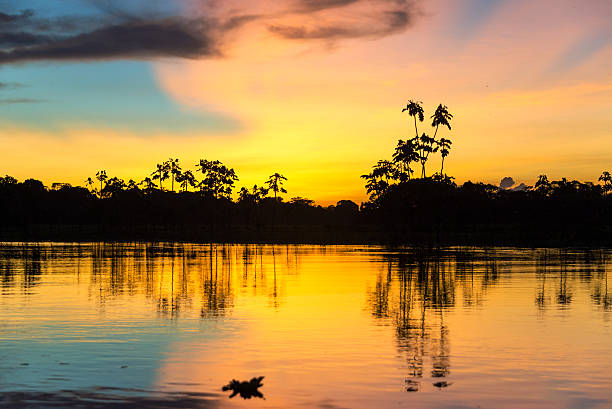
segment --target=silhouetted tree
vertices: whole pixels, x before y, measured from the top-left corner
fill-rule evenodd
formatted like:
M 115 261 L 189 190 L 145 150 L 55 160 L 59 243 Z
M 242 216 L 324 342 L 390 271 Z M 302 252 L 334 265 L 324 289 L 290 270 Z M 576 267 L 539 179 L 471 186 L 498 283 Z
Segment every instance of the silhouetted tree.
M 415 132 L 415 138 L 419 138 L 419 134 L 417 124 L 417 117 L 420 122 L 424 122 L 424 111 L 422 106 L 422 102 L 417 102 L 410 100 L 407 105 L 403 110 L 402 108 L 402 113 L 407 111 L 409 115 L 414 118 Z
M 123 180 L 117 177 L 111 177 L 107 182 L 104 188 L 101 192 L 102 196 L 111 197 L 117 193 L 125 189 L 127 186 Z
M 126 187 L 128 191 L 129 190 L 139 190 L 138 185 L 138 183 L 132 179 L 129 179 L 129 180 Z
M 360 177 L 366 180 L 366 192 L 370 195 L 370 201 L 375 201 L 386 192 L 392 181 L 398 180 L 398 170 L 395 163 L 385 160 L 379 160 L 377 164 L 373 166 L 373 169 L 371 173 L 363 175 Z
M 599 181 L 603 183 L 602 189 L 605 194 L 612 192 L 612 176 L 609 171 L 604 171 L 597 181 Z
M 259 187 L 255 184 L 250 191 L 243 186 L 239 192 L 238 202 L 242 202 L 258 203 L 268 194 L 268 190 L 263 187 Z
M 188 170 L 178 175 L 177 174 L 176 181 L 181 184 L 180 185 L 183 191 L 188 191 L 189 186 L 194 187 L 197 185 L 197 180 L 196 180 L 194 175 L 193 175 L 192 171 Z
M 439 125 L 446 126 L 451 131 L 450 121 L 454 116 L 448 112 L 447 106 L 439 104 L 434 114 L 431 116 L 432 120 L 432 127 L 435 127 L 434 139 L 436 138 Z
M 289 202 L 291 204 L 302 206 L 310 206 L 314 205 L 314 200 L 309 199 L 301 197 L 297 197 L 291 198 Z
M 101 198 L 103 188 L 104 188 L 103 184 L 108 178 L 108 177 L 105 170 L 101 170 L 96 173 L 96 178 L 100 183 L 100 188 L 99 193 L 100 191 L 100 196 Z
M 399 175 L 399 180 L 403 182 L 410 179 L 413 172 L 414 172 L 411 167 L 411 163 L 419 161 L 420 157 L 414 139 L 409 139 L 405 141 L 400 139 L 393 155 L 393 162 L 401 167 L 401 171 Z
M 283 182 L 287 180 L 287 178 L 277 172 L 271 175 L 266 183 L 268 185 L 268 189 L 274 192 L 274 197 L 277 201 L 277 195 L 280 191 L 280 193 L 287 193 L 286 189 L 282 186 Z
M 211 161 L 201 159 L 196 167 L 204 176 L 198 185 L 203 193 L 211 194 L 215 198 L 225 197 L 229 199 L 231 195 L 235 182 L 238 178 L 234 170 L 225 166 L 219 160 Z
M 440 174 L 443 175 L 444 163 L 445 158 L 449 155 L 452 142 L 450 139 L 442 138 L 438 141 L 438 146 L 439 146 L 442 159 L 441 162 L 441 170 Z
M 170 175 L 171 181 L 171 191 L 175 192 L 174 191 L 174 183 L 176 179 L 181 177 L 182 170 L 179 164 L 179 159 L 177 159 L 169 158 L 168 161 L 164 162 L 164 167 L 166 167 L 167 168 Z
M 138 184 L 143 186 L 145 191 L 149 191 L 153 190 L 156 186 L 153 181 L 150 177 L 146 177 Z
M 85 181 L 86 186 L 87 186 L 90 191 L 95 192 L 94 183 L 95 183 L 91 177 L 88 177 Z
M 156 165 L 156 170 L 154 170 L 151 174 L 153 180 L 159 180 L 159 186 L 160 190 L 164 190 L 163 189 L 162 181 L 169 179 L 169 167 L 167 162 L 164 162 L 164 163 Z

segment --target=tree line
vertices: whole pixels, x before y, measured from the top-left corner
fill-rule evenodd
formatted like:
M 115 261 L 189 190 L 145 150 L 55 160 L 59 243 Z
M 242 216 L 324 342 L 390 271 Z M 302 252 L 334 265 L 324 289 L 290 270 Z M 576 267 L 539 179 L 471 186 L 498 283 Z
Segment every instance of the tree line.
M 175 183 L 178 192 L 189 192 L 191 188 L 203 195 L 219 199 L 223 198 L 230 199 L 238 177 L 234 169 L 228 167 L 218 160 L 212 160 L 200 159 L 195 166 L 195 170 L 183 170 L 177 158 L 171 158 L 157 165 L 150 175 L 137 182 L 133 178 L 126 181 L 117 177 L 109 177 L 106 170 L 99 170 L 94 177 L 88 177 L 84 182 L 90 192 L 100 198 L 108 198 L 124 190 L 139 191 L 150 193 L 156 190 L 165 191 L 164 182 L 170 180 L 170 192 L 175 192 Z M 239 201 L 246 200 L 258 201 L 267 196 L 271 191 L 274 195 L 274 199 L 278 199 L 278 193 L 287 193 L 283 185 L 287 178 L 275 171 L 261 187 L 254 185 L 250 190 L 243 186 L 239 192 Z M 69 184 L 56 184 L 54 188 L 69 187 Z
M 11 176 L 0 177 L 0 239 L 3 232 L 18 231 L 14 237 L 30 239 L 33 226 L 94 226 L 92 236 L 102 228 L 112 232 L 139 230 L 137 238 L 148 239 L 162 238 L 199 240 L 311 242 L 419 242 L 527 244 L 612 243 L 612 175 L 607 171 L 603 172 L 596 183 L 565 179 L 551 180 L 541 174 L 534 185 L 513 188 L 469 181 L 457 186 L 454 177 L 447 175 L 444 166 L 453 145 L 450 134 L 453 116 L 446 105 L 439 104 L 425 125 L 425 111 L 421 102 L 410 100 L 402 110 L 410 119 L 409 136 L 399 139 L 389 159 L 379 160 L 367 174 L 362 175 L 369 198 L 359 206 L 350 200 L 339 200 L 336 205 L 323 207 L 300 195 L 284 201 L 286 177 L 276 171 L 261 184 L 235 191 L 239 179 L 234 169 L 217 160 L 200 159 L 192 169 L 183 169 L 178 158 L 172 158 L 155 165 L 152 172 L 139 181 L 111 176 L 103 169 L 85 180 L 85 188 L 57 182 L 48 188 L 35 178 L 19 182 Z M 53 228 L 47 236 L 54 239 Z M 436 170 L 431 174 L 432 160 Z

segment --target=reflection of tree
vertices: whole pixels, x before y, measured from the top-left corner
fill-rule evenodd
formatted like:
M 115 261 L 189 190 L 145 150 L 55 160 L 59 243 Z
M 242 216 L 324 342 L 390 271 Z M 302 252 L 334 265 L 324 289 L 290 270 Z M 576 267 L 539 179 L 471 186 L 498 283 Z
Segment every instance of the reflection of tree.
M 388 320 L 395 325 L 398 348 L 407 359 L 407 368 L 406 391 L 416 391 L 420 390 L 420 380 L 424 375 L 426 361 L 430 361 L 431 369 L 430 374 L 431 378 L 447 377 L 450 373 L 450 357 L 449 330 L 444 321 L 444 313 L 447 308 L 454 306 L 455 300 L 455 272 L 449 269 L 449 263 L 444 260 L 442 253 L 418 250 L 412 250 L 396 254 L 386 255 L 387 273 L 377 275 L 375 284 L 368 297 L 369 307 L 373 316 L 377 319 Z
M 608 309 L 611 301 L 607 293 L 607 265 L 608 253 L 602 250 L 591 250 L 543 249 L 535 252 L 535 271 L 538 282 L 535 299 L 536 305 L 543 311 L 549 307 L 549 300 L 555 300 L 558 309 L 567 309 L 572 304 L 578 284 L 587 287 L 591 294 L 591 300 L 595 305 L 602 306 L 604 310 Z M 558 283 L 547 287 L 547 280 L 558 280 Z

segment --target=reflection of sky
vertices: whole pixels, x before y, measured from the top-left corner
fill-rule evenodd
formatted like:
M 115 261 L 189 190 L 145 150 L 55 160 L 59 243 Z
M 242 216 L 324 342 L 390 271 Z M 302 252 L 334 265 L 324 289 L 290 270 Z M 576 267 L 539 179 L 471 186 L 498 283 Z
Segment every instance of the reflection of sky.
M 220 386 L 229 380 L 265 376 L 262 406 L 278 408 L 359 408 L 416 407 L 420 408 L 485 407 L 608 407 L 610 400 L 610 310 L 593 301 L 594 290 L 608 288 L 610 252 L 557 252 L 553 250 L 477 249 L 467 252 L 449 248 L 421 261 L 421 251 L 399 253 L 378 247 L 350 246 L 229 246 L 217 249 L 215 260 L 206 258 L 208 245 L 167 246 L 177 253 L 138 252 L 136 257 L 116 243 L 112 245 L 50 248 L 41 260 L 22 258 L 27 252 L 4 252 L 0 292 L 0 393 L 7 391 L 50 391 L 83 389 L 96 386 L 221 394 Z M 163 300 L 177 300 L 172 318 L 158 308 Z M 226 310 L 205 309 L 223 299 L 223 294 L 232 295 Z M 406 393 L 406 379 L 416 379 L 421 384 L 419 393 Z M 245 404 L 242 400 L 223 397 L 222 407 Z M 432 385 L 443 378 L 451 384 L 442 392 Z M 558 302 L 561 291 L 572 296 L 569 304 Z M 41 271 L 23 274 L 34 263 L 42 263 Z M 442 377 L 433 373 L 440 366 L 449 371 Z M 422 376 L 414 376 L 414 368 L 422 369 Z M 92 251 L 106 256 L 93 259 Z
M 115 388 L 134 388 L 151 390 L 155 385 L 158 369 L 163 366 L 169 352 L 168 348 L 179 342 L 209 342 L 221 336 L 228 337 L 228 332 L 215 332 L 206 330 L 207 326 L 201 322 L 185 320 L 175 324 L 157 320 L 134 323 L 120 327 L 90 326 L 81 329 L 76 322 L 69 322 L 69 317 L 61 316 L 58 321 L 36 328 L 35 339 L 3 340 L 0 349 L 1 368 L 0 377 L 0 391 L 21 390 L 53 390 L 64 389 L 75 390 L 101 386 Z M 65 332 L 74 334 L 65 336 Z

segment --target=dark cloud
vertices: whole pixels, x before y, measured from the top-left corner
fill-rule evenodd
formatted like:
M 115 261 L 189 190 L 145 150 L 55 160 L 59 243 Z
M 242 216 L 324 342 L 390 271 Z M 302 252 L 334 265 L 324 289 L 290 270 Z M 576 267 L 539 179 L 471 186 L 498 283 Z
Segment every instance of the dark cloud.
M 138 58 L 168 56 L 190 58 L 216 54 L 213 40 L 206 34 L 209 29 L 203 21 L 194 21 L 183 18 L 173 18 L 156 21 L 143 21 L 129 22 L 100 28 L 90 32 L 54 39 L 35 39 L 27 46 L 15 48 L 9 51 L 0 52 L 0 63 L 42 60 L 57 60 L 131 58 Z
M 9 23 L 19 22 L 28 19 L 34 15 L 34 12 L 31 10 L 25 10 L 18 14 L 9 14 L 1 12 L 0 13 L 0 25 L 3 25 Z
M 360 0 L 298 0 L 298 10 L 308 12 L 316 11 L 326 9 L 332 8 L 343 7 L 357 2 Z
M 162 57 L 197 58 L 214 57 L 222 55 L 224 41 L 228 33 L 252 22 L 262 24 L 271 32 L 282 38 L 290 40 L 339 40 L 353 38 L 377 38 L 403 31 L 410 26 L 416 13 L 415 0 L 296 0 L 287 11 L 270 15 L 232 11 L 231 15 L 168 16 L 153 9 L 134 16 L 134 10 L 128 12 L 116 2 L 86 0 L 99 6 L 100 15 L 91 16 L 64 16 L 49 18 L 38 17 L 31 9 L 17 14 L 0 13 L 0 64 L 37 61 L 89 60 L 112 59 L 142 59 Z M 209 13 L 215 14 L 215 2 L 210 1 Z M 292 24 L 284 24 L 284 17 L 291 15 Z M 318 19 L 320 13 L 325 13 L 325 19 Z M 305 24 L 292 23 L 300 22 L 302 17 Z
M 502 189 L 508 189 L 515 185 L 515 182 L 512 177 L 504 177 L 501 181 L 499 186 L 501 190 Z

